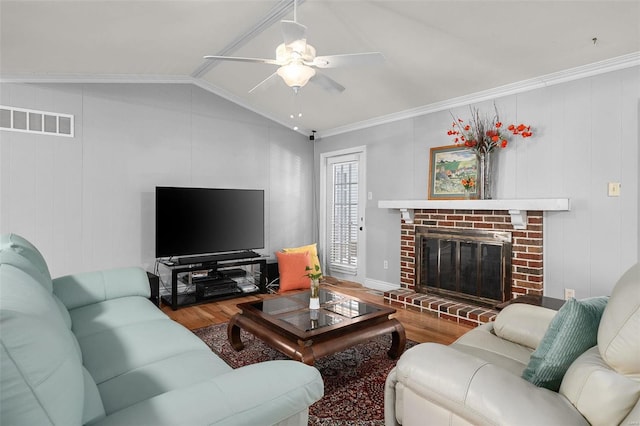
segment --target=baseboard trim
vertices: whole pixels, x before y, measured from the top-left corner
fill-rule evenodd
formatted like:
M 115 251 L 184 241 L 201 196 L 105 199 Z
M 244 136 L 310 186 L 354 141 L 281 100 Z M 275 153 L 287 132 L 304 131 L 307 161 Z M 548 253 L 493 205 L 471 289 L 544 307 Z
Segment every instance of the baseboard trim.
M 364 286 L 368 288 L 383 291 L 388 291 L 395 290 L 400 288 L 400 284 L 389 283 L 384 281 L 376 280 L 368 278 L 365 278 Z

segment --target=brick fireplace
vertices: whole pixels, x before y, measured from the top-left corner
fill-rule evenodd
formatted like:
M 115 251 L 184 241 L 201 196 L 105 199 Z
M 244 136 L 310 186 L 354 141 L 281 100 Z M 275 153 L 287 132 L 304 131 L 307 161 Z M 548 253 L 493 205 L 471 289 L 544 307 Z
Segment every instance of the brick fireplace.
M 495 309 L 439 294 L 422 293 L 417 281 L 416 246 L 416 231 L 422 229 L 432 229 L 442 231 L 480 230 L 505 232 L 511 235 L 511 266 L 510 293 L 513 298 L 526 294 L 543 295 L 543 210 L 531 210 L 522 217 L 522 222 L 516 224 L 510 210 L 417 209 L 413 211 L 413 220 L 402 219 L 401 230 L 401 266 L 400 289 L 385 292 L 385 301 L 398 307 L 430 312 L 442 318 L 473 326 L 492 320 L 497 313 Z

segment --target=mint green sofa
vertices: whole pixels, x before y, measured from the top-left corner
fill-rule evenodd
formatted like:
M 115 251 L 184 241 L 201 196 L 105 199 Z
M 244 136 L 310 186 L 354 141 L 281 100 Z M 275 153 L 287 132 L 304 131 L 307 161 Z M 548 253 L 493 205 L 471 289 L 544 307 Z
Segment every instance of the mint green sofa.
M 22 237 L 10 233 L 0 238 L 0 424 L 5 425 L 169 425 L 307 425 L 309 406 L 322 397 L 324 391 L 322 379 L 317 369 L 295 361 L 270 361 L 233 370 L 191 332 L 169 318 L 148 300 L 150 292 L 146 274 L 141 268 L 127 268 L 80 274 L 51 279 L 46 262 L 38 250 Z

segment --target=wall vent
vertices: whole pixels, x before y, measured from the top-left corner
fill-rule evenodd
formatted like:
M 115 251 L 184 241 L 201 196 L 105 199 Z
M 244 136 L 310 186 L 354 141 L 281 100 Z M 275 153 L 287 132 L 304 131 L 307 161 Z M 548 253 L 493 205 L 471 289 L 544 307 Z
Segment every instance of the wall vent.
M 73 137 L 74 135 L 74 117 L 73 115 L 13 107 L 0 105 L 0 130 L 12 131 Z

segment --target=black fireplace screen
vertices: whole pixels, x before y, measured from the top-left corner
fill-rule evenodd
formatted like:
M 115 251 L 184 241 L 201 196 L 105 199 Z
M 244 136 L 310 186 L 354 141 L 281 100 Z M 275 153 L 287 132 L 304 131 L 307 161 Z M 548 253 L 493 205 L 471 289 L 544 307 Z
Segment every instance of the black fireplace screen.
M 436 293 L 490 305 L 511 299 L 511 260 L 512 252 L 511 235 L 507 232 L 421 228 L 416 229 L 416 258 L 418 283 L 417 291 L 425 293 Z

